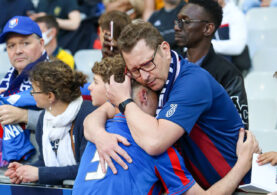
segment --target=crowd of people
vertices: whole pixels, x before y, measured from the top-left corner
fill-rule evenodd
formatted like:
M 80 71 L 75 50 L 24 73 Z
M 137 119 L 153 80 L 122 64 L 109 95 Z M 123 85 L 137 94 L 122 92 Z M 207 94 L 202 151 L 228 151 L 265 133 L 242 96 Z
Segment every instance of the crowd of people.
M 6 51 L 12 66 L 0 83 L 0 145 L 0 165 L 6 166 L 5 176 L 9 177 L 11 182 L 16 184 L 32 182 L 51 185 L 62 185 L 64 180 L 75 180 L 72 194 L 232 194 L 240 184 L 250 183 L 250 179 L 253 154 L 262 152 L 254 135 L 248 129 L 248 106 L 243 75 L 251 66 L 246 39 L 245 16 L 232 0 L 168 0 L 158 1 L 140 0 L 68 1 L 62 0 L 52 1 L 40 0 L 35 7 L 30 1 L 5 1 L 6 6 L 14 7 L 16 2 L 23 5 L 14 12 L 4 12 L 5 16 L 0 21 L 0 43 L 5 43 Z M 77 70 L 72 53 L 84 48 L 97 48 L 102 50 L 103 57 L 101 61 L 95 63 L 92 69 L 93 79 L 92 83 L 87 83 L 85 75 Z M 261 165 L 268 163 L 277 164 L 277 152 L 269 152 L 259 155 L 257 163 Z M 33 162 L 27 161 L 36 151 L 29 139 L 30 131 L 35 132 L 38 156 Z M 84 100 L 84 94 L 90 94 L 90 101 Z M 161 2 L 163 7 L 158 9 Z

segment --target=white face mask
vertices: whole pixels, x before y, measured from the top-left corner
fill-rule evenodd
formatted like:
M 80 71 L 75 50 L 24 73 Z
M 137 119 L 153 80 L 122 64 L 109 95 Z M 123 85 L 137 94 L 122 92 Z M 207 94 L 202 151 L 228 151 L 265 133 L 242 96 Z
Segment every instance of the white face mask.
M 42 33 L 42 37 L 44 41 L 44 42 L 45 47 L 48 43 L 49 45 L 49 43 L 53 38 L 53 36 L 48 37 L 49 33 L 51 33 L 52 29 L 47 30 L 46 32 Z

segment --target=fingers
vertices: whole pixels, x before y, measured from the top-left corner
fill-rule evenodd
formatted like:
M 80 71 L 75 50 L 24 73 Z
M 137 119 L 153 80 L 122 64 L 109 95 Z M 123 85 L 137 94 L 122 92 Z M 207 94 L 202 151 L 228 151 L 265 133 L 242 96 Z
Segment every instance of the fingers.
M 125 150 L 124 151 L 121 147 L 117 147 L 115 151 L 121 156 L 129 163 L 132 163 L 132 159 Z M 125 166 L 125 163 L 120 159 L 122 158 L 119 158 L 120 160 L 113 159 L 117 162 L 123 167 Z M 125 167 L 125 169 L 129 168 L 127 167 L 129 166 Z
M 239 131 L 239 134 L 238 143 L 242 144 L 244 139 L 245 131 L 242 127 Z
M 106 168 L 106 163 L 103 157 L 99 155 L 99 159 L 102 171 L 102 173 L 106 173 L 107 169 Z
M 105 160 L 110 168 L 112 170 L 113 174 L 117 174 L 117 170 L 114 165 L 109 155 L 104 155 Z
M 131 145 L 130 144 L 126 138 L 120 135 L 116 134 L 115 134 L 118 141 L 122 143 L 127 146 Z

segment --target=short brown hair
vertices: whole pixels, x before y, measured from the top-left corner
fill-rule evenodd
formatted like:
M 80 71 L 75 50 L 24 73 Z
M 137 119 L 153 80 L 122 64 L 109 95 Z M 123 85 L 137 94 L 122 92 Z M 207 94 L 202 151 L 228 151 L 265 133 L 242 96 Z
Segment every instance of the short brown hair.
M 123 31 L 122 31 L 118 40 L 118 46 L 120 50 L 126 52 L 130 52 L 137 43 L 137 42 L 141 40 L 145 40 L 147 47 L 148 45 L 151 49 L 155 49 L 163 42 L 163 38 L 158 30 L 148 22 L 140 22 L 136 23 L 132 23 L 126 26 Z
M 124 27 L 130 23 L 131 23 L 131 19 L 130 18 L 126 13 L 119 11 L 114 10 L 116 11 L 111 11 L 103 14 L 103 15 L 100 16 L 99 21 L 99 25 L 102 29 L 103 30 L 110 30 L 110 21 L 114 21 L 113 32 L 113 36 L 114 40 L 117 40 L 120 34 Z
M 109 82 L 109 80 L 112 75 L 115 75 L 115 81 L 119 82 L 123 82 L 124 81 L 125 73 L 124 75 L 125 67 L 125 63 L 121 56 L 121 55 L 118 54 L 113 57 L 107 57 L 101 60 L 100 62 L 96 62 L 93 67 L 92 70 L 93 73 L 99 75 L 105 83 Z
M 30 72 L 30 80 L 36 83 L 41 90 L 46 93 L 50 92 L 54 93 L 56 99 L 60 100 L 66 103 L 70 103 L 81 95 L 80 87 L 84 85 L 87 81 L 86 82 L 86 77 L 83 73 L 73 70 L 67 65 L 64 62 L 57 60 L 49 62 L 41 62 L 36 65 Z
M 59 26 L 57 21 L 55 17 L 56 16 L 49 15 L 45 15 L 47 16 L 42 16 L 35 19 L 35 22 L 38 23 L 44 23 L 46 25 L 47 29 L 54 28 L 56 29 L 58 35 L 59 30 Z

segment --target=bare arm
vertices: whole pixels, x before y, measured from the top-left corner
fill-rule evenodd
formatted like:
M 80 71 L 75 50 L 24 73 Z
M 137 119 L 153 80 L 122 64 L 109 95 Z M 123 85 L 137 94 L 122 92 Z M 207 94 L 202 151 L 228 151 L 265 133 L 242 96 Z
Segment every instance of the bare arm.
M 114 107 L 110 103 L 106 103 L 100 107 L 96 110 L 87 116 L 84 122 L 84 134 L 87 140 L 91 141 L 91 142 L 95 143 L 97 150 L 99 154 L 101 167 L 103 172 L 106 172 L 105 164 L 107 163 L 115 175 L 117 171 L 111 159 L 112 158 L 125 169 L 128 168 L 127 164 L 119 157 L 121 156 L 125 159 L 130 163 L 133 162 L 131 158 L 118 144 L 119 141 L 125 145 L 131 144 L 126 140 L 128 139 L 116 134 L 111 134 L 105 131 L 105 124 L 107 119 L 113 117 L 115 113 Z
M 81 16 L 79 11 L 78 10 L 75 10 L 71 11 L 68 15 L 68 19 L 63 19 L 57 18 L 57 22 L 58 22 L 60 28 L 66 30 L 70 30 L 72 31 L 78 29 L 79 26 L 81 21 Z
M 1 105 L 0 108 L 0 123 L 4 125 L 20 123 L 27 123 L 28 119 L 28 110 L 26 109 L 20 108 L 10 105 Z
M 144 5 L 143 20 L 146 21 L 147 21 L 155 10 L 155 1 L 153 0 L 144 0 Z
M 216 194 L 220 195 L 227 194 L 232 194 L 235 190 L 243 178 L 250 169 L 251 168 L 252 160 L 253 153 L 258 152 L 259 149 L 258 144 L 254 136 L 251 132 L 241 129 L 239 134 L 239 138 L 237 144 L 237 153 L 238 159 L 235 165 L 226 176 L 212 186 L 207 190 L 205 191 L 197 184 L 192 187 L 186 194 L 185 192 L 186 195 L 197 194 L 212 194 L 210 195 Z M 245 142 L 243 142 L 244 137 L 245 133 L 247 134 L 247 138 Z

